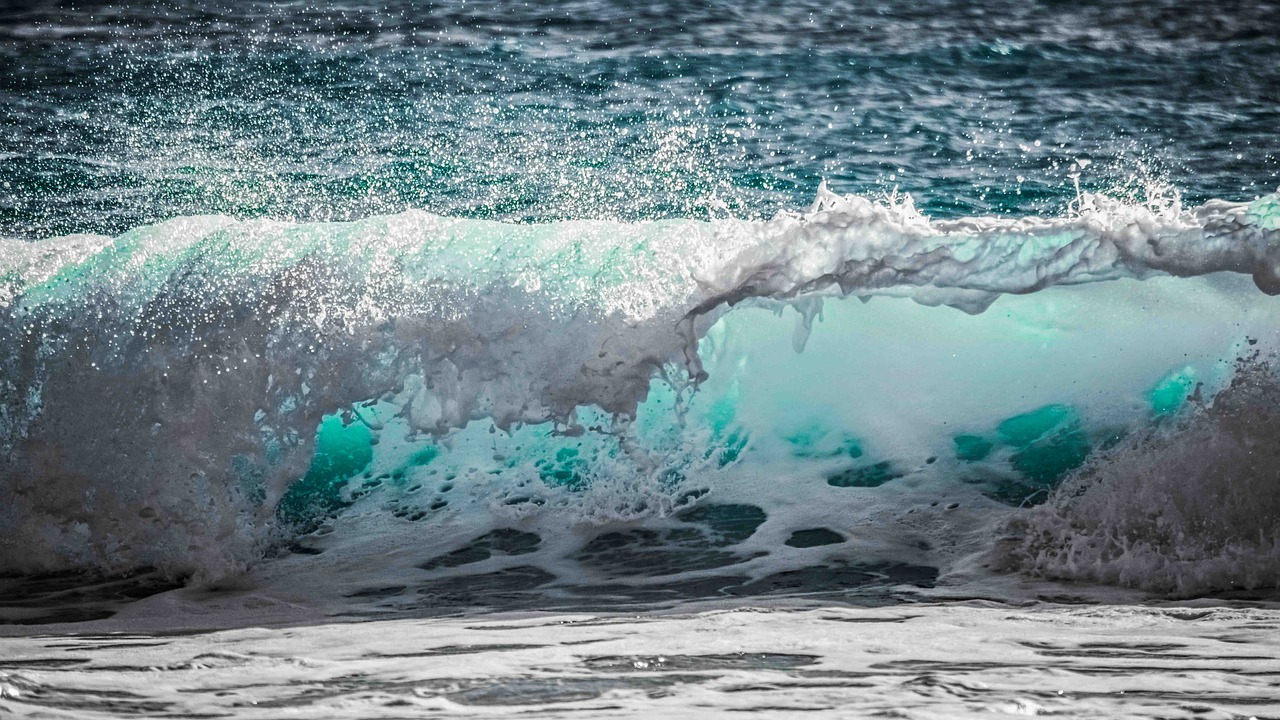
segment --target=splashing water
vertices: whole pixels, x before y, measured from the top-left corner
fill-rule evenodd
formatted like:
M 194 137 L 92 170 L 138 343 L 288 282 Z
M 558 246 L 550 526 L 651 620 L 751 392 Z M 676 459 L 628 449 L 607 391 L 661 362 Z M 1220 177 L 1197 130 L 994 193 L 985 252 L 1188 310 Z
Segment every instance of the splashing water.
M 1250 203 L 1136 204 L 1086 194 L 1069 217 L 927 219 L 905 198 L 882 203 L 822 190 L 810 210 L 758 221 L 566 222 L 536 226 L 453 219 L 416 211 L 344 225 L 186 217 L 113 237 L 83 236 L 4 244 L 4 483 L 10 502 L 0 517 L 11 571 L 154 568 L 213 577 L 253 564 L 273 539 L 313 527 L 380 486 L 420 487 L 451 462 L 446 478 L 506 510 L 571 506 L 578 523 L 673 513 L 709 492 L 776 511 L 748 469 L 791 456 L 854 461 L 828 478 L 827 489 L 936 484 L 943 466 L 913 464 L 948 454 L 980 468 L 1007 463 L 1014 485 L 983 496 L 1024 503 L 1051 487 L 1109 437 L 1145 421 L 1129 401 L 1196 356 L 1190 371 L 1228 380 L 1223 365 L 1246 334 L 1274 336 L 1272 303 L 1216 273 L 1243 273 L 1269 294 L 1280 290 L 1274 195 Z M 1033 339 L 1057 353 L 1061 369 L 1036 368 L 1046 386 L 1005 394 L 983 369 L 1011 344 Z M 1182 325 L 1181 338 L 1122 359 L 1082 390 L 1064 378 L 1101 369 L 1096 360 L 1070 357 L 1150 341 L 1118 327 L 1123 320 L 1155 311 Z M 969 358 L 952 366 L 895 347 L 918 336 L 905 323 L 919 322 Z M 981 317 L 963 324 L 951 310 L 911 311 L 893 299 L 855 309 L 836 297 L 907 298 L 924 307 L 948 305 Z M 1188 279 L 1164 280 L 1117 303 L 1111 287 L 1161 275 Z M 792 332 L 757 314 L 789 305 L 801 314 Z M 1181 404 L 1175 389 L 1153 390 L 1148 415 Z M 859 408 L 840 408 L 810 397 L 835 387 Z M 433 508 L 394 499 L 395 516 L 424 518 Z M 919 365 L 914 375 L 883 367 L 886 356 Z M 784 369 L 813 355 L 810 379 Z M 955 374 L 950 391 L 937 390 L 935 372 Z M 998 472 L 981 470 L 973 482 L 999 486 Z M 773 336 L 785 337 L 790 360 L 779 360 Z M 565 497 L 536 499 L 530 481 Z M 840 329 L 809 334 L 820 316 Z M 498 475 L 479 480 L 473 471 L 487 465 Z M 1145 318 L 1143 334 L 1159 328 L 1158 318 Z M 483 439 L 489 422 L 504 439 Z M 842 362 L 849 372 L 823 377 Z

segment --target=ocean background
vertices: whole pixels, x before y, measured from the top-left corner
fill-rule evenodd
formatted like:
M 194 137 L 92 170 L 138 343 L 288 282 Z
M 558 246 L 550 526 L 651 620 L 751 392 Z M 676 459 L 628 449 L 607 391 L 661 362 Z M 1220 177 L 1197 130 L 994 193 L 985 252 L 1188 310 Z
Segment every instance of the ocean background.
M 23 2 L 0 7 L 0 712 L 26 717 L 208 716 L 212 717 L 691 716 L 736 712 L 946 718 L 1049 714 L 1067 717 L 1280 718 L 1280 445 L 1280 5 L 1267 2 L 609 2 Z
M 430 3 L 87 3 L 10 5 L 3 19 L 3 190 L 0 220 L 5 236 L 32 239 L 87 232 L 112 235 L 177 216 L 212 214 L 332 222 L 423 208 L 447 216 L 533 222 L 569 219 L 650 220 L 662 218 L 764 217 L 809 205 L 822 179 L 841 193 L 907 192 L 932 216 L 1058 214 L 1075 196 L 1073 173 L 1085 190 L 1143 192 L 1147 182 L 1170 184 L 1191 204 L 1214 198 L 1250 200 L 1277 187 L 1277 87 L 1275 7 L 1271 4 L 994 2 L 843 3 L 797 2 L 561 3 L 553 7 L 506 2 Z

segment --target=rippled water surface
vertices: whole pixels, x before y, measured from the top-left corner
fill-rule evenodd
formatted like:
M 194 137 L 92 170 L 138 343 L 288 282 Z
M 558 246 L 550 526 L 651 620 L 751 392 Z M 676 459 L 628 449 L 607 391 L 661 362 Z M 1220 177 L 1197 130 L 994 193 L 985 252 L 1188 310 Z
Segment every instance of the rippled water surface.
M 487 1 L 462 3 L 77 3 L 74 10 L 40 2 L 0 11 L 0 235 L 39 237 L 86 231 L 112 233 L 173 216 L 209 213 L 325 220 L 350 219 L 415 207 L 450 215 L 528 220 L 766 215 L 808 203 L 822 177 L 843 193 L 912 192 L 925 210 L 939 215 L 1055 212 L 1074 196 L 1073 174 L 1087 190 L 1142 185 L 1149 177 L 1171 183 L 1196 202 L 1211 197 L 1248 199 L 1276 188 L 1280 117 L 1280 11 L 1273 3 L 943 2 L 605 2 L 525 3 Z

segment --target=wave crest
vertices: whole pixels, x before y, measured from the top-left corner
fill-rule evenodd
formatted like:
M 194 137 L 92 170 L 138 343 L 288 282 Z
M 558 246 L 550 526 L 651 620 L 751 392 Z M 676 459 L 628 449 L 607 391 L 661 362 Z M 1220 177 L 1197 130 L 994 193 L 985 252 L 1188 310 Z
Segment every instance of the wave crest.
M 75 236 L 36 242 L 0 241 L 0 485 L 7 502 L 0 515 L 5 570 L 154 567 L 219 575 L 255 560 L 272 534 L 275 508 L 291 483 L 305 473 L 322 417 L 363 403 L 392 402 L 413 431 L 441 436 L 482 417 L 505 429 L 524 423 L 552 423 L 576 433 L 578 408 L 594 407 L 608 416 L 632 418 L 655 376 L 705 378 L 697 342 L 728 308 L 741 304 L 795 303 L 805 319 L 800 348 L 825 295 L 892 296 L 979 313 L 1001 295 L 1032 293 L 1052 286 L 1166 274 L 1189 276 L 1224 271 L 1247 273 L 1264 292 L 1280 292 L 1280 201 L 1271 195 L 1246 204 L 1212 201 L 1194 209 L 1145 206 L 1089 195 L 1070 217 L 932 221 L 916 213 L 908 198 L 881 202 L 822 191 L 811 209 L 767 221 L 567 222 L 535 226 L 464 220 L 413 212 L 352 223 L 304 224 L 211 217 L 180 218 L 113 237 Z

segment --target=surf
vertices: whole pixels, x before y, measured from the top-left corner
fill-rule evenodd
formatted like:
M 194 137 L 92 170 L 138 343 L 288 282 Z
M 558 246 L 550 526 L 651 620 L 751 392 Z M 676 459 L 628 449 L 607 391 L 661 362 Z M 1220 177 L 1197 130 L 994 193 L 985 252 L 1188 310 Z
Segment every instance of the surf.
M 1280 275 L 1280 195 L 1186 207 L 1175 199 L 1140 202 L 1085 193 L 1061 216 L 927 218 L 907 196 L 847 197 L 822 188 L 811 207 L 766 220 L 514 223 L 453 218 L 418 210 L 341 224 L 185 216 L 111 237 L 88 235 L 0 243 L 0 490 L 0 540 L 7 574 L 146 569 L 209 581 L 264 567 L 287 567 L 307 546 L 345 568 L 333 592 L 356 590 L 484 538 L 494 559 L 513 554 L 493 545 L 507 528 L 538 537 L 540 572 L 579 585 L 603 581 L 581 558 L 600 536 L 659 526 L 659 546 L 695 531 L 695 555 L 726 551 L 749 580 L 777 575 L 779 563 L 820 564 L 842 553 L 868 566 L 929 568 L 933 578 L 971 574 L 1009 518 L 1047 501 L 1064 480 L 1101 463 L 1157 462 L 1148 445 L 1126 445 L 1176 418 L 1202 413 L 1197 401 L 1230 387 L 1246 354 L 1262 365 L 1275 349 Z M 1216 587 L 1223 573 L 1108 574 L 1043 560 L 1020 565 L 1025 570 L 1190 593 Z M 1278 582 L 1273 567 L 1244 574 L 1255 587 Z M 413 548 L 413 558 L 369 564 L 395 548 Z

